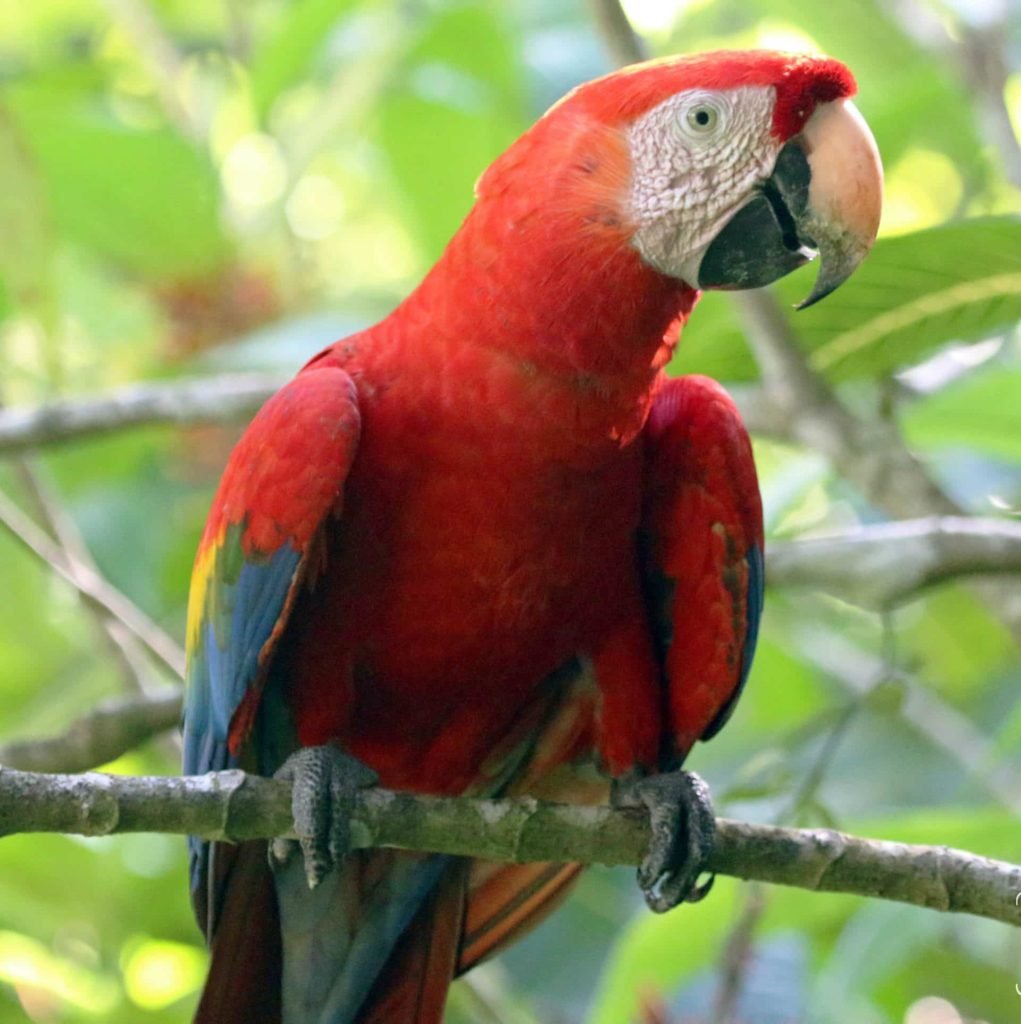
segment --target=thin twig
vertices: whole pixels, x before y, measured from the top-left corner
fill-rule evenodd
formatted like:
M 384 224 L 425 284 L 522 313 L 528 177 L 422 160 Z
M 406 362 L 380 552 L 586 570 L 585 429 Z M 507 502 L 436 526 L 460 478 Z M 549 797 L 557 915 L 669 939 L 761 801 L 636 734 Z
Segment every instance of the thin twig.
M 143 0 L 102 0 L 112 17 L 117 21 L 134 44 L 150 72 L 157 94 L 168 117 L 185 137 L 197 141 L 204 140 L 205 130 L 200 120 L 183 101 L 181 88 L 184 60 L 171 36 L 165 31 L 154 10 Z
M 174 640 L 124 595 L 97 573 L 82 567 L 76 570 L 69 565 L 60 547 L 26 516 L 8 496 L 0 492 L 0 524 L 28 550 L 41 560 L 79 592 L 83 598 L 120 623 L 142 642 L 151 654 L 180 678 L 184 672 L 184 652 Z
M 748 964 L 752 955 L 755 932 L 766 909 L 766 893 L 761 883 L 752 883 L 746 888 L 743 908 L 727 940 L 722 957 L 722 976 L 715 1000 L 711 1019 L 718 1024 L 737 1024 L 736 1012 Z
M 716 873 L 818 891 L 843 892 L 980 916 L 1021 927 L 1021 909 L 1013 899 L 1021 887 L 1021 866 L 985 858 L 966 851 L 865 839 L 826 829 L 798 830 L 718 819 L 716 847 L 707 867 Z M 47 775 L 0 768 L 0 832 L 60 832 L 94 836 L 143 831 L 195 835 L 214 840 L 236 841 L 292 834 L 291 787 L 285 782 L 232 771 L 187 777 L 135 777 L 100 775 Z M 647 817 L 636 810 L 546 803 L 527 798 L 503 801 L 431 797 L 370 788 L 357 795 L 351 817 L 351 835 L 355 848 L 393 847 L 469 856 L 512 863 L 546 861 L 636 865 L 650 842 Z
M 99 570 L 75 523 L 37 465 L 27 457 L 15 461 L 15 468 L 28 497 L 34 502 L 40 518 L 60 547 L 69 570 L 77 576 L 84 571 L 98 575 Z M 91 617 L 122 679 L 134 691 L 145 694 L 153 690 L 149 666 L 145 662 L 140 643 L 124 626 L 93 603 L 83 601 L 83 606 Z
M 45 476 L 41 466 L 27 454 L 12 460 L 15 474 L 44 527 L 60 547 L 70 567 L 85 565 L 94 570 L 97 568 L 75 523 Z M 146 689 L 147 669 L 138 658 L 134 657 L 129 634 L 113 620 L 98 611 L 93 605 L 85 604 L 99 635 L 105 642 L 105 647 L 126 685 L 142 693 Z M 1 414 L 6 403 L 0 403 Z
M 776 820 L 804 823 L 808 811 L 814 805 L 818 809 L 816 796 L 824 781 L 841 743 L 867 696 L 867 693 L 857 695 L 839 710 L 833 723 L 827 731 L 820 749 L 806 773 L 793 793 L 788 806 L 776 816 Z
M 995 746 L 966 716 L 940 698 L 930 687 L 909 683 L 904 690 L 900 714 L 906 725 L 918 732 L 960 765 L 962 781 L 971 779 L 1002 807 L 1021 816 L 1021 789 L 1015 772 L 996 767 L 997 757 Z M 817 666 L 858 696 L 867 696 L 886 669 L 883 662 L 835 631 L 815 625 L 794 631 L 798 649 L 810 664 Z

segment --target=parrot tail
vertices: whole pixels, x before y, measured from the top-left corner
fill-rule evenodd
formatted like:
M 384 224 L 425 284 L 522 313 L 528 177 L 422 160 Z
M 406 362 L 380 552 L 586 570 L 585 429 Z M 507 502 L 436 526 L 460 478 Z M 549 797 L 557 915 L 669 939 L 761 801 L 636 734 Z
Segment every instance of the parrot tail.
M 281 1024 L 280 992 L 281 958 L 277 903 L 267 859 L 267 843 L 247 842 L 234 847 L 217 844 L 217 850 L 229 864 L 229 879 L 219 911 L 216 933 L 211 942 L 211 964 L 205 987 L 194 1020 L 194 1024 Z
M 376 982 L 362 1015 L 358 1018 L 359 1024 L 391 1024 L 398 1021 L 413 1024 L 438 1024 L 442 1021 L 449 985 L 455 974 L 464 914 L 468 861 L 455 858 L 419 911 L 414 921 L 402 937 Z
M 283 949 L 282 996 L 283 1024 L 380 1024 L 397 1020 L 411 1024 L 440 1024 L 448 987 L 455 970 L 462 924 L 467 865 L 456 858 L 385 850 L 356 852 L 337 870 L 331 871 L 315 890 L 309 890 L 300 856 L 275 873 Z
M 397 1021 L 409 1024 L 440 1024 L 449 985 L 456 971 L 465 906 L 468 862 L 457 858 L 390 851 L 357 852 L 338 870 L 331 871 L 315 890 L 309 890 L 300 856 L 274 873 L 269 870 L 265 842 L 250 842 L 230 849 L 231 859 L 211 950 L 212 962 L 194 1024 L 380 1024 Z

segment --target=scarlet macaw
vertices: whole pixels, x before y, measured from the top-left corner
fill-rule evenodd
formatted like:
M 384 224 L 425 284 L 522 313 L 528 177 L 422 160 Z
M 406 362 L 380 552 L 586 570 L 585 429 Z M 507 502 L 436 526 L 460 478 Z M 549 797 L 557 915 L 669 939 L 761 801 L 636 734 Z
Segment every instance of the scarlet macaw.
M 702 288 L 761 287 L 819 254 L 822 266 L 810 303 L 837 287 L 866 255 L 878 225 L 882 173 L 871 135 L 849 100 L 856 87 L 847 68 L 831 59 L 752 51 L 716 53 L 640 64 L 581 86 L 552 108 L 482 174 L 473 210 L 422 284 L 385 320 L 324 350 L 262 408 L 232 454 L 199 545 L 189 604 L 185 773 L 232 767 L 293 778 L 301 857 L 286 843 L 192 844 L 192 894 L 213 957 L 198 1021 L 438 1022 L 450 979 L 509 942 L 547 912 L 577 876 L 579 865 L 499 865 L 397 851 L 346 852 L 345 798 L 365 783 L 436 794 L 532 794 L 588 801 L 615 799 L 649 806 L 658 836 L 638 878 L 657 910 L 690 896 L 711 837 L 711 813 L 697 778 L 678 770 L 695 741 L 711 737 L 727 719 L 751 666 L 763 594 L 761 506 L 750 445 L 736 409 L 719 385 L 699 376 L 668 380 L 662 372 Z

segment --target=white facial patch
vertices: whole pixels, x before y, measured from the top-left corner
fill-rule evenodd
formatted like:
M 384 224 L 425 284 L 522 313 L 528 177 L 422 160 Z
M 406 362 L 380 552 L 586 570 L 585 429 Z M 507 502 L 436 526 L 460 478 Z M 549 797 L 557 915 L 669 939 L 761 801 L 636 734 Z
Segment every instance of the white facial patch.
M 689 90 L 674 95 L 635 121 L 629 132 L 633 175 L 630 199 L 632 221 L 638 225 L 632 242 L 646 262 L 661 272 L 696 287 L 698 268 L 704 251 L 734 213 L 749 197 L 755 185 L 765 180 L 773 170 L 780 146 L 770 132 L 776 91 L 771 87 L 746 86 L 729 90 Z

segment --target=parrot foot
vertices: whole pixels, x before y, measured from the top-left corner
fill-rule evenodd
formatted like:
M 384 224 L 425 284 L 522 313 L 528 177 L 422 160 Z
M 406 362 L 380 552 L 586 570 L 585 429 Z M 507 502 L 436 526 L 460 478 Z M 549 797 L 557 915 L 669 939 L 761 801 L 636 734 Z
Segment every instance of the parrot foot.
M 269 864 L 274 870 L 288 863 L 299 847 L 303 856 L 306 876 L 310 890 L 316 888 L 329 871 L 350 852 L 351 840 L 349 823 L 355 795 L 359 789 L 370 787 L 378 783 L 378 777 L 371 768 L 332 745 L 301 748 L 286 760 L 273 777 L 293 782 L 292 809 L 297 840 L 276 838 L 269 845 Z
M 692 772 L 676 771 L 643 777 L 626 777 L 614 782 L 613 802 L 616 806 L 645 807 L 649 811 L 651 834 L 649 850 L 638 869 L 638 881 L 650 909 L 658 913 L 670 910 L 682 902 L 697 902 L 706 896 L 712 887 L 714 875 L 700 887 L 697 883 L 714 848 L 715 834 L 715 817 L 708 787 L 701 777 Z

